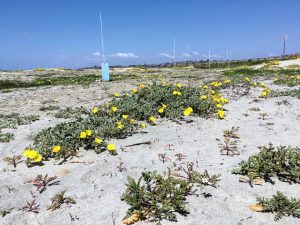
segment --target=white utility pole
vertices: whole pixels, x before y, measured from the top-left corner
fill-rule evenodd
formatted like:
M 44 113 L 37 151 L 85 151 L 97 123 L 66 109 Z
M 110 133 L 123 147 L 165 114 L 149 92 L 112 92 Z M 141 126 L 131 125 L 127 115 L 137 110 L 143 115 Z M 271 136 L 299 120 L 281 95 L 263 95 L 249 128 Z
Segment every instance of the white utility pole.
M 102 25 L 103 27 L 102 23 L 102 19 L 101 12 L 100 13 L 100 19 L 101 33 L 101 38 L 102 50 L 103 62 L 105 63 L 106 60 L 105 59 L 104 45 L 103 30 Z

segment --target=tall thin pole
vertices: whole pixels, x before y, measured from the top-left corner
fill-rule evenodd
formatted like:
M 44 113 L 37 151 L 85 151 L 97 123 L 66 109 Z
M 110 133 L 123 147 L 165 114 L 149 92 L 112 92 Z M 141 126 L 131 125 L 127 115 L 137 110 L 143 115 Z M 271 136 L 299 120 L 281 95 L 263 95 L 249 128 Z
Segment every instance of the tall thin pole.
M 173 63 L 175 63 L 176 57 L 176 39 L 174 39 L 173 53 L 173 61 L 174 59 Z
M 287 37 L 289 37 L 285 34 L 283 37 L 283 60 L 285 57 L 286 45 Z
M 102 46 L 103 58 L 104 64 L 106 60 L 105 59 L 104 44 L 103 32 L 102 25 L 103 27 L 102 23 L 102 19 L 101 12 L 100 13 L 100 19 L 101 33 L 101 38 Z
M 209 66 L 209 70 L 210 68 L 210 53 L 211 55 L 210 50 L 209 48 L 208 60 Z

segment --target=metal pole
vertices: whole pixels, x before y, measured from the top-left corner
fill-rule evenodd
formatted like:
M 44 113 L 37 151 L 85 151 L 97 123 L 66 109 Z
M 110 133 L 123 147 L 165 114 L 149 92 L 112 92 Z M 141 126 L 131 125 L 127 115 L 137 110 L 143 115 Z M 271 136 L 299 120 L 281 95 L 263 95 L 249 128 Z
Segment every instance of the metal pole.
M 104 43 L 103 33 L 102 24 L 102 20 L 101 11 L 100 14 L 100 18 L 101 32 L 101 39 L 102 45 L 103 59 L 104 64 L 106 60 L 105 59 Z

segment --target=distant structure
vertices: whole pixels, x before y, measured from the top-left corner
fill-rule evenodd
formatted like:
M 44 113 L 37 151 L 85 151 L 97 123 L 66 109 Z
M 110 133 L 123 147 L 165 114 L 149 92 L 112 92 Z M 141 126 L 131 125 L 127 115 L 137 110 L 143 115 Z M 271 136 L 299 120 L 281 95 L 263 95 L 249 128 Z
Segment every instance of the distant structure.
M 286 33 L 283 37 L 283 56 L 282 56 L 284 60 L 286 53 L 286 43 L 288 36 Z

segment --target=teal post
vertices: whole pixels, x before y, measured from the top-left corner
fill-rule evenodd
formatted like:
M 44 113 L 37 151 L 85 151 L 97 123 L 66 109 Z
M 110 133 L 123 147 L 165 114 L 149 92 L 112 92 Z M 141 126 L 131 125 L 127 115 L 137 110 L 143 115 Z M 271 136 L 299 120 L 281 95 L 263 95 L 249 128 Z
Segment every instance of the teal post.
M 104 81 L 108 81 L 110 80 L 109 73 L 109 64 L 107 63 L 102 63 L 101 65 L 102 79 Z

